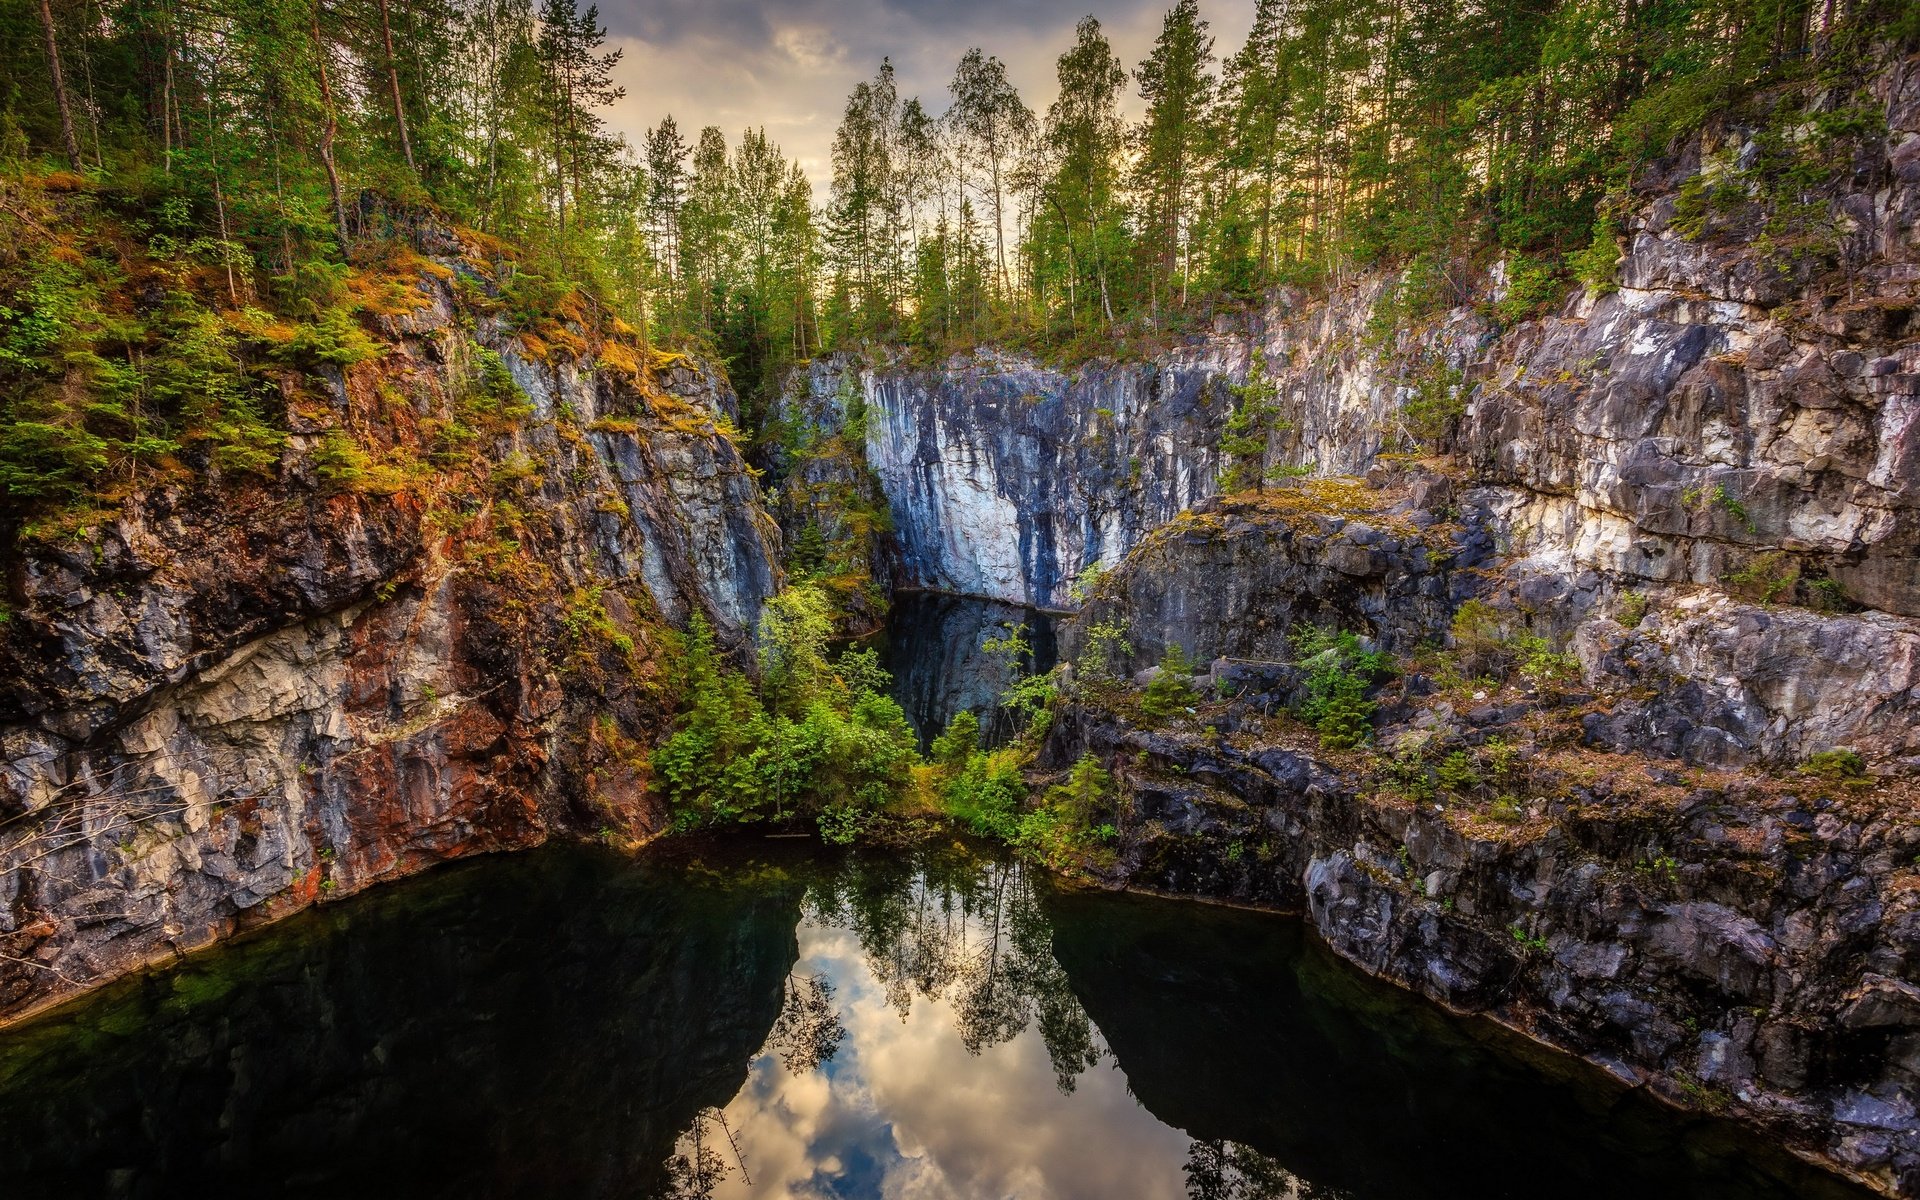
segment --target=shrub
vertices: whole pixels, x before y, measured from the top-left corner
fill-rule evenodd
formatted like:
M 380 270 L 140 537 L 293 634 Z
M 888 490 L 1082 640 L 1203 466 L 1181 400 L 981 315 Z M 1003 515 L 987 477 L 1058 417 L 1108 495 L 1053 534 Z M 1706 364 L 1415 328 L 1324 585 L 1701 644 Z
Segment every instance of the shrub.
M 1128 623 L 1125 618 L 1115 618 L 1106 621 L 1096 622 L 1089 627 L 1079 660 L 1076 664 L 1079 676 L 1091 681 L 1113 680 L 1124 670 L 1132 652 L 1128 640 Z
M 1408 433 L 1434 450 L 1439 450 L 1466 411 L 1464 375 L 1441 358 L 1436 356 L 1429 359 L 1412 379 L 1412 394 L 1402 405 L 1402 421 Z
M 1479 790 L 1483 782 L 1479 769 L 1471 754 L 1465 750 L 1456 750 L 1449 754 L 1439 765 L 1436 771 L 1436 781 L 1443 792 L 1456 798 L 1466 798 Z
M 462 416 L 481 425 L 502 428 L 533 414 L 534 408 L 531 400 L 515 379 L 505 361 L 497 352 L 485 347 L 479 347 L 475 350 L 473 375 L 461 398 Z
M 1078 829 L 1089 829 L 1095 816 L 1103 815 L 1113 788 L 1113 777 L 1091 753 L 1083 753 L 1073 766 L 1065 783 L 1049 789 L 1047 796 L 1049 803 Z
M 1516 324 L 1543 312 L 1567 294 L 1565 279 L 1554 264 L 1543 259 L 1516 255 L 1508 264 L 1506 293 L 1502 299 L 1493 305 L 1493 315 L 1504 325 Z
M 1170 642 L 1163 653 L 1158 672 L 1145 691 L 1140 706 L 1143 714 L 1152 720 L 1163 720 L 1187 709 L 1196 703 L 1198 698 L 1190 682 L 1193 666 L 1182 647 Z
M 976 834 L 1012 841 L 1019 832 L 1019 803 L 1026 793 L 1026 787 L 1011 756 L 1004 754 L 974 753 L 963 768 L 941 791 L 943 810 Z
M 1296 659 L 1294 664 L 1307 672 L 1299 715 L 1320 733 L 1322 746 L 1329 750 L 1353 749 L 1371 738 L 1375 703 L 1366 695 L 1372 682 L 1390 672 L 1389 659 L 1382 651 L 1364 649 L 1358 635 L 1351 631 L 1323 629 L 1305 624 L 1296 627 L 1291 636 Z
M 1849 748 L 1836 748 L 1813 753 L 1806 762 L 1805 770 L 1809 773 L 1835 780 L 1857 779 L 1866 777 L 1865 760 L 1857 751 Z
M 930 759 L 936 766 L 953 771 L 961 770 L 978 751 L 980 731 L 978 719 L 972 711 L 963 709 L 950 720 L 943 732 L 932 741 Z
M 1468 600 L 1459 607 L 1452 620 L 1450 631 L 1463 673 L 1471 677 L 1504 678 L 1513 665 L 1514 655 L 1507 637 L 1502 615 L 1490 605 L 1481 600 Z
M 369 458 L 348 435 L 336 428 L 325 433 L 312 455 L 315 472 L 322 481 L 338 490 L 355 490 L 368 480 L 371 464 Z
M 1568 257 L 1568 264 L 1577 280 L 1599 294 L 1607 294 L 1617 290 L 1617 268 L 1622 259 L 1617 239 L 1619 232 L 1615 222 L 1609 217 L 1603 215 L 1595 219 L 1592 238 L 1588 246 Z
M 1522 677 L 1537 690 L 1577 678 L 1579 674 L 1579 662 L 1573 654 L 1553 651 L 1546 638 L 1526 633 L 1514 639 L 1513 645 L 1519 659 L 1519 671 Z
M 355 320 L 341 308 L 329 308 L 313 321 L 302 325 L 287 346 L 287 352 L 309 365 L 325 364 L 345 367 L 376 357 L 380 351 L 379 345 L 363 331 Z
M 913 731 L 899 705 L 884 693 L 890 682 L 873 649 L 847 650 L 831 661 L 826 654 L 831 620 L 823 630 L 820 598 L 807 588 L 790 588 L 768 604 L 761 635 L 763 672 L 770 684 L 765 703 L 750 690 L 743 674 L 722 667 L 706 620 L 697 615 L 684 642 L 675 684 L 687 702 L 674 731 L 652 757 L 674 809 L 674 826 L 680 829 L 749 821 L 812 818 L 824 838 L 837 842 L 857 836 L 875 814 L 905 793 L 918 758 Z

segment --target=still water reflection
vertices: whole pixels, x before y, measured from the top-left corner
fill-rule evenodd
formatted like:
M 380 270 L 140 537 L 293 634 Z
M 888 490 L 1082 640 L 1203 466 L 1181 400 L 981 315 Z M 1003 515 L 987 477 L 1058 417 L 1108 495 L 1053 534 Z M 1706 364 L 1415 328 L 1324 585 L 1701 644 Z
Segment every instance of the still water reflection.
M 1017 866 L 955 846 L 910 857 L 827 856 L 793 844 L 665 846 L 639 861 L 563 847 L 459 868 L 298 919 L 172 972 L 127 983 L 0 1039 L 0 1196 L 1368 1197 L 1840 1197 L 1854 1194 L 1715 1123 L 1685 1120 L 1566 1068 L 1550 1069 L 1492 1031 L 1446 1018 L 1333 962 L 1286 919 L 1172 902 L 1061 891 Z

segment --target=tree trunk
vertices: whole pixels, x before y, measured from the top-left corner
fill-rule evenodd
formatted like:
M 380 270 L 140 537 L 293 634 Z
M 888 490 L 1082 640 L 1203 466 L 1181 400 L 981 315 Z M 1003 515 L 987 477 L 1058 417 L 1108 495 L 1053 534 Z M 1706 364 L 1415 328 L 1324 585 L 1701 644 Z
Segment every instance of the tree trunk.
M 77 172 L 83 169 L 80 151 L 73 123 L 70 103 L 63 76 L 54 21 L 49 0 L 40 0 L 39 9 L 51 81 L 59 112 L 64 151 L 71 169 Z
M 318 150 L 328 177 L 337 230 L 343 252 L 351 243 L 351 236 L 345 213 L 341 182 L 333 152 L 338 126 L 327 64 L 327 48 L 321 35 L 317 3 L 311 11 L 314 48 L 325 117 Z
M 386 68 L 392 108 L 401 149 L 410 173 L 418 176 L 404 111 L 392 37 L 388 0 L 380 0 L 378 5 L 386 62 Z

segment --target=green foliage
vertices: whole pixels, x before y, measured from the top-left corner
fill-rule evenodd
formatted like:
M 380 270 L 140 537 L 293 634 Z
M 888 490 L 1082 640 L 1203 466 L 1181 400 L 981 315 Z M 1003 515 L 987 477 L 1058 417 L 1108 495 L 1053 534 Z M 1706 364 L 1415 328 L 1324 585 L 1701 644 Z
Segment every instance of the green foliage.
M 1019 773 L 1017 757 L 1011 751 L 975 753 L 943 783 L 939 796 L 943 812 L 975 834 L 1000 840 L 1022 855 L 1056 869 L 1065 869 L 1118 836 L 1111 822 L 1099 820 L 1110 814 L 1116 794 L 1113 778 L 1092 755 L 1083 755 L 1070 770 L 1067 779 L 1027 804 L 1029 790 Z
M 1804 768 L 1809 773 L 1833 780 L 1850 780 L 1866 778 L 1865 759 L 1855 750 L 1848 748 L 1837 748 L 1816 752 L 1809 757 Z
M 326 431 L 312 453 L 313 468 L 320 479 L 337 490 L 349 491 L 358 489 L 368 481 L 371 471 L 371 460 L 350 436 L 337 428 Z
M 1739 568 L 1728 573 L 1722 580 L 1731 594 L 1770 605 L 1792 595 L 1801 578 L 1798 560 L 1780 551 L 1767 551 L 1751 557 Z
M 1114 791 L 1114 778 L 1091 753 L 1083 753 L 1075 762 L 1065 783 L 1049 789 L 1047 796 L 1048 803 L 1076 829 L 1091 829 L 1096 818 L 1105 815 Z
M 1069 598 L 1075 605 L 1083 605 L 1097 592 L 1107 573 L 1107 567 L 1099 561 L 1088 562 L 1069 586 Z
M 1092 623 L 1087 629 L 1080 656 L 1075 665 L 1080 678 L 1093 682 L 1103 682 L 1115 680 L 1125 670 L 1132 653 L 1128 638 L 1129 634 L 1128 622 L 1124 616 Z
M 339 308 L 330 308 L 321 313 L 317 319 L 302 325 L 288 346 L 288 351 L 298 361 L 310 365 L 350 366 L 377 357 L 380 348 L 349 314 Z
M 1264 464 L 1270 436 L 1290 427 L 1279 419 L 1277 404 L 1278 386 L 1267 374 L 1264 351 L 1255 349 L 1247 382 L 1232 388 L 1236 402 L 1221 436 L 1219 449 L 1228 464 L 1219 477 L 1219 489 L 1226 494 L 1247 490 L 1263 490 L 1269 477 Z
M 1013 756 L 1007 753 L 986 753 L 974 752 L 943 787 L 940 796 L 942 808 L 951 817 L 976 834 L 1011 842 L 1018 836 L 1021 804 L 1028 790 Z
M 1519 661 L 1518 669 L 1523 679 L 1538 691 L 1543 691 L 1579 677 L 1579 662 L 1571 653 L 1555 652 L 1546 638 L 1526 633 L 1514 639 L 1513 646 Z
M 576 649 L 592 654 L 601 646 L 612 648 L 622 659 L 633 660 L 636 650 L 634 638 L 619 626 L 605 605 L 605 588 L 594 586 L 577 589 L 570 596 L 561 621 L 570 641 Z
M 688 703 L 671 735 L 653 755 L 653 766 L 665 781 L 677 829 L 809 817 L 828 841 L 852 841 L 873 818 L 903 797 L 919 759 L 911 726 L 897 703 L 886 694 L 889 680 L 872 649 L 847 650 L 831 660 L 826 652 L 832 623 L 816 587 L 790 588 L 768 604 L 761 631 L 764 703 L 741 675 L 723 666 L 705 618 L 695 616 L 680 657 L 678 690 Z
M 948 770 L 962 770 L 980 748 L 980 728 L 978 719 L 971 710 L 962 709 L 948 723 L 945 729 L 932 741 L 930 759 L 935 766 Z
M 1434 355 L 1427 358 L 1412 379 L 1412 393 L 1403 404 L 1401 416 L 1404 426 L 1414 438 L 1436 450 L 1442 446 L 1466 411 L 1464 374 L 1441 357 Z
M 1575 279 L 1590 289 L 1603 295 L 1617 290 L 1617 268 L 1623 257 L 1619 245 L 1620 232 L 1616 221 L 1603 214 L 1595 219 L 1591 242 L 1587 247 L 1569 256 L 1568 265 Z
M 1326 629 L 1303 624 L 1294 628 L 1291 637 L 1296 666 L 1305 671 L 1304 698 L 1299 707 L 1299 716 L 1319 732 L 1323 747 L 1330 750 L 1350 750 L 1371 739 L 1375 704 L 1368 696 L 1368 689 L 1391 672 L 1390 658 L 1383 652 L 1364 648 L 1358 635 L 1352 631 Z
M 1504 679 L 1514 664 L 1514 654 L 1508 638 L 1503 615 L 1484 601 L 1471 599 L 1461 604 L 1451 621 L 1450 630 L 1454 651 L 1459 660 L 1462 672 L 1469 677 Z
M 1145 690 L 1140 703 L 1141 713 L 1151 720 L 1162 721 L 1184 712 L 1198 702 L 1198 697 L 1191 684 L 1194 665 L 1180 645 L 1169 641 L 1158 665 L 1158 671 Z
M 1450 797 L 1461 798 L 1471 795 L 1481 787 L 1483 781 L 1472 755 L 1466 750 L 1455 750 L 1447 755 L 1438 766 L 1435 773 L 1436 781 L 1441 791 Z
M 462 417 L 488 428 L 504 429 L 533 414 L 535 410 L 530 398 L 519 384 L 501 355 L 489 348 L 476 346 L 474 350 L 474 369 L 469 385 L 460 396 Z
M 1542 259 L 1523 255 L 1508 260 L 1505 293 L 1492 307 L 1493 314 L 1502 325 L 1513 325 L 1543 313 L 1552 305 L 1565 297 L 1567 290 L 1565 277 L 1553 263 Z

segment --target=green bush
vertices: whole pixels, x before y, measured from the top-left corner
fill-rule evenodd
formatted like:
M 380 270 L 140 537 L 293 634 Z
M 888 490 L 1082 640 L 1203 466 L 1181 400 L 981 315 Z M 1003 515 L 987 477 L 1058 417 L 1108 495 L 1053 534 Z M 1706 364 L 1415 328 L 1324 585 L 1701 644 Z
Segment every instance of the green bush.
M 1855 750 L 1848 748 L 1835 748 L 1814 753 L 1808 758 L 1805 768 L 1809 773 L 1836 780 L 1858 779 L 1866 777 L 1865 759 Z
M 338 429 L 326 431 L 312 455 L 315 471 L 322 481 L 338 490 L 355 490 L 368 479 L 372 463 L 351 437 Z
M 1506 294 L 1493 307 L 1493 315 L 1504 325 L 1514 325 L 1545 312 L 1568 294 L 1565 278 L 1555 264 L 1547 260 L 1525 256 L 1515 256 L 1508 261 Z
M 677 830 L 765 820 L 812 819 L 830 842 L 852 839 L 878 813 L 903 795 L 920 760 L 913 731 L 899 705 L 885 694 L 890 681 L 872 649 L 847 650 L 831 660 L 826 653 L 832 620 L 822 632 L 824 601 L 814 588 L 790 588 L 768 604 L 761 631 L 765 700 L 754 694 L 743 675 L 722 665 L 708 623 L 697 614 L 683 643 L 676 683 L 687 704 L 670 736 L 653 755 L 654 768 L 665 782 Z
M 1096 682 L 1114 680 L 1125 670 L 1132 653 L 1128 638 L 1128 621 L 1122 617 L 1093 623 L 1088 629 L 1076 667 L 1080 678 Z
M 1439 450 L 1466 412 L 1464 374 L 1436 355 L 1426 362 L 1412 378 L 1412 394 L 1402 406 L 1402 421 L 1408 433 L 1434 450 Z
M 1194 667 L 1183 648 L 1176 643 L 1170 642 L 1165 649 L 1156 675 L 1146 688 L 1140 706 L 1143 714 L 1153 720 L 1164 720 L 1185 711 L 1197 703 L 1198 697 L 1190 682 Z
M 975 752 L 957 775 L 946 784 L 941 793 L 942 806 L 945 812 L 977 835 L 992 837 L 1011 842 L 1019 835 L 1019 806 L 1028 791 L 1011 756 Z
M 1391 673 L 1390 660 L 1382 651 L 1364 649 L 1357 634 L 1351 631 L 1323 629 L 1305 624 L 1295 627 L 1291 639 L 1296 657 L 1294 665 L 1306 671 L 1305 697 L 1299 707 L 1299 715 L 1319 732 L 1324 749 L 1347 750 L 1363 744 L 1372 737 L 1372 719 L 1376 706 L 1367 694 L 1373 683 Z
M 950 720 L 944 730 L 932 740 L 930 759 L 933 764 L 944 769 L 956 771 L 963 769 L 979 749 L 980 729 L 978 719 L 972 711 L 963 709 Z
M 343 309 L 330 307 L 310 322 L 301 325 L 285 351 L 298 361 L 308 365 L 329 365 L 344 367 L 374 358 L 380 353 L 380 346 L 362 330 L 357 321 Z

